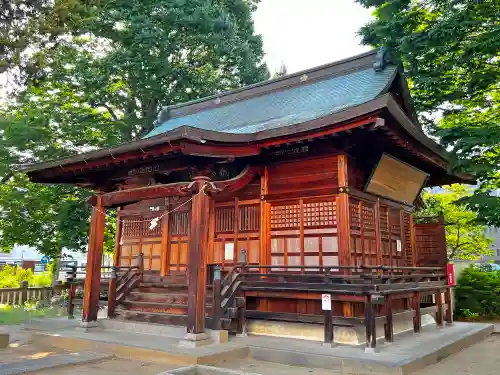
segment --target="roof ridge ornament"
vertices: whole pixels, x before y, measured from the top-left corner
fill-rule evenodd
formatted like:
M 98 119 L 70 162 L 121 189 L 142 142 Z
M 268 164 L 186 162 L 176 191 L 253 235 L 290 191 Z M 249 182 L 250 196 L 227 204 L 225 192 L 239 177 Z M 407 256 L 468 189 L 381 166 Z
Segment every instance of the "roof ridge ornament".
M 380 47 L 377 51 L 375 58 L 375 62 L 373 64 L 373 69 L 377 72 L 384 70 L 387 65 L 393 62 L 388 48 L 386 47 Z
M 155 123 L 155 127 L 160 125 L 170 119 L 170 107 L 168 106 L 164 106 L 160 111 L 158 115 L 157 121 Z

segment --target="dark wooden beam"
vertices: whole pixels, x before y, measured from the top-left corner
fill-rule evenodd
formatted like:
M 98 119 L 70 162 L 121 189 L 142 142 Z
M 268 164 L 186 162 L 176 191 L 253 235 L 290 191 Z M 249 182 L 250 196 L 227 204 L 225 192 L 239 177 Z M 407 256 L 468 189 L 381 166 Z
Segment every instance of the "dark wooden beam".
M 87 267 L 86 271 L 84 295 L 83 312 L 82 322 L 87 322 L 96 321 L 98 312 L 100 289 L 100 279 L 101 263 L 104 239 L 105 215 L 105 209 L 102 204 L 102 196 L 98 194 L 96 204 L 92 211 L 89 238 L 89 242 L 87 258 Z

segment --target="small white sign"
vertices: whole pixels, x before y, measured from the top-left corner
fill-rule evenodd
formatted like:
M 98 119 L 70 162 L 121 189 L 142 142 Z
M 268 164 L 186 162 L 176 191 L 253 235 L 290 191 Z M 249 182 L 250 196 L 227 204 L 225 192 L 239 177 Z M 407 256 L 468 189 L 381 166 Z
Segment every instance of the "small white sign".
M 225 243 L 224 248 L 224 259 L 227 260 L 233 260 L 234 258 L 234 243 Z
M 322 310 L 327 310 L 331 311 L 331 295 L 329 294 L 322 294 Z
M 402 244 L 401 240 L 398 239 L 396 242 L 397 248 L 397 252 L 401 252 L 402 250 Z

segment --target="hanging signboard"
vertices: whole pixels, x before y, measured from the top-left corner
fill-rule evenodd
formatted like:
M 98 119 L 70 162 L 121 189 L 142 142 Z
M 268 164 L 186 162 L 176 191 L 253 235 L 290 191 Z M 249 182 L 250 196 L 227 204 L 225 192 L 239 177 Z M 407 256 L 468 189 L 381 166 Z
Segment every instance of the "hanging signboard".
M 329 294 L 322 294 L 322 298 L 321 296 L 322 302 L 322 310 L 326 310 L 331 311 L 331 295 Z
M 454 264 L 447 264 L 447 277 L 448 285 L 451 286 L 455 286 L 456 284 L 455 277 L 455 273 Z

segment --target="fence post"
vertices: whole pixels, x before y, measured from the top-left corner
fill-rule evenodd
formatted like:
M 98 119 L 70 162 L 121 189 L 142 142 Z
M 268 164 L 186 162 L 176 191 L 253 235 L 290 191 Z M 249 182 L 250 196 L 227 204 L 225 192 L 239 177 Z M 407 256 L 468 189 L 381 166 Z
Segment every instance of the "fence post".
M 138 254 L 137 259 L 139 270 L 140 280 L 143 281 L 144 267 L 144 255 L 142 252 Z
M 331 345 L 333 342 L 334 336 L 332 316 L 332 311 L 330 310 L 325 310 L 323 311 L 324 315 L 324 344 L 327 345 Z
M 26 280 L 22 280 L 21 283 L 21 287 L 22 291 L 21 292 L 21 296 L 20 305 L 24 305 L 27 302 L 28 298 L 28 281 Z
M 109 281 L 108 300 L 108 318 L 112 318 L 114 315 L 115 303 L 116 299 L 117 279 L 118 267 L 114 266 L 113 265 L 111 273 L 111 277 Z
M 212 314 L 214 323 L 213 324 L 213 330 L 221 330 L 221 271 L 219 265 L 215 265 L 214 271 L 213 282 L 213 302 L 212 300 L 213 305 L 212 307 L 213 309 Z
M 376 330 L 376 320 L 375 311 L 371 295 L 367 295 L 365 302 L 365 319 L 366 339 L 366 343 L 365 352 L 374 352 L 376 349 L 376 341 L 377 337 Z
M 414 332 L 416 333 L 420 333 L 421 329 L 421 320 L 420 299 L 420 293 L 418 292 L 414 292 L 412 299 L 412 306 L 415 313 L 414 320 Z

